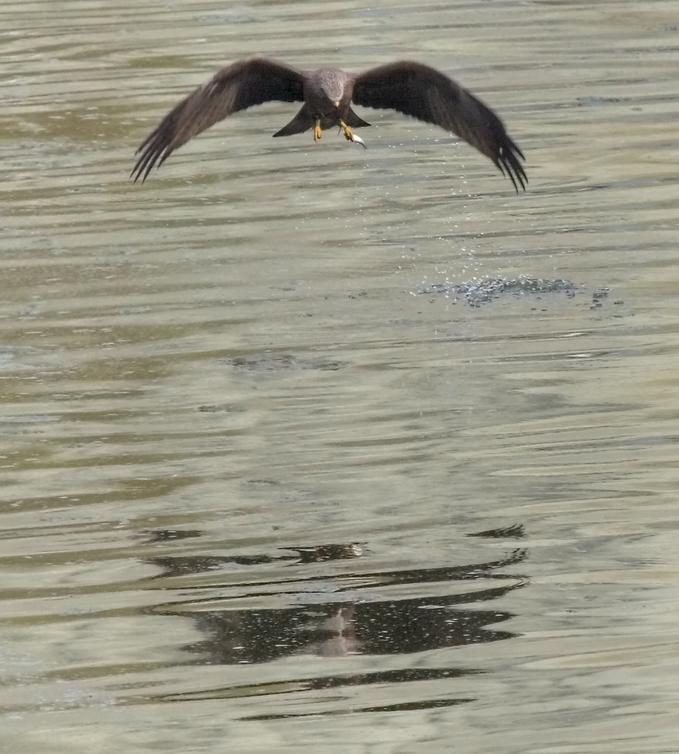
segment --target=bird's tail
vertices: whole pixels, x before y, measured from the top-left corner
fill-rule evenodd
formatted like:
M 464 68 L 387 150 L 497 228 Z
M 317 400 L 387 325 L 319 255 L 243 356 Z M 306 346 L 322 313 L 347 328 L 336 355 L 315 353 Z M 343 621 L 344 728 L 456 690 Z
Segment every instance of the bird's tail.
M 372 125 L 365 121 L 361 118 L 349 107 L 345 120 L 346 124 L 352 128 L 368 127 Z
M 314 121 L 307 109 L 305 104 L 291 121 L 273 135 L 274 137 L 287 136 L 294 134 L 301 133 L 308 130 L 314 126 Z

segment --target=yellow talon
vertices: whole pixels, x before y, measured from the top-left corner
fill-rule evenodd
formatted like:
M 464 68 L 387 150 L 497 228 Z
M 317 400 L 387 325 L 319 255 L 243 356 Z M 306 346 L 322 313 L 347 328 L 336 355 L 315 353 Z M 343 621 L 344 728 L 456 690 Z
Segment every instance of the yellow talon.
M 340 120 L 340 127 L 342 130 L 347 141 L 354 141 L 354 137 L 352 129 L 343 121 Z
M 314 136 L 314 141 L 317 141 L 316 142 L 320 140 L 322 136 L 322 130 L 320 124 L 320 120 L 317 120 L 314 126 L 313 134 Z
M 348 141 L 360 144 L 365 150 L 367 148 L 365 142 L 357 135 L 353 132 L 352 128 L 347 125 L 344 121 L 340 120 L 339 125 L 340 129 L 342 130 L 347 141 Z

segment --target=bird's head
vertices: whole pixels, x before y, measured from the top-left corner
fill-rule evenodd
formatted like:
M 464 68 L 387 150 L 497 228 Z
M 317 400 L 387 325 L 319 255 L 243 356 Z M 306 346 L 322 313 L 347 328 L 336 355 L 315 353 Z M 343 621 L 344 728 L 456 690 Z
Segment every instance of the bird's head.
M 340 77 L 333 75 L 326 75 L 321 84 L 321 90 L 329 102 L 336 108 L 338 108 L 344 95 L 344 80 Z

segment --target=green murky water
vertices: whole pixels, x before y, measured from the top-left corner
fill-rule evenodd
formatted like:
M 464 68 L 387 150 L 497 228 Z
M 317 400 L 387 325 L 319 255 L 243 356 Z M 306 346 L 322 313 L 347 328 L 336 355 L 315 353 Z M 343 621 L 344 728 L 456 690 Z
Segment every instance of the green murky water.
M 678 504 L 679 238 L 676 129 L 679 34 L 675 4 L 670 1 L 378 3 L 68 2 L 40 1 L 2 5 L 0 315 L 0 698 L 2 751 L 59 753 L 271 751 L 376 752 L 656 753 L 677 751 Z M 529 191 L 519 197 L 482 156 L 435 129 L 387 112 L 369 113 L 365 153 L 329 132 L 319 146 L 307 135 L 272 140 L 295 108 L 274 103 L 235 117 L 183 148 L 143 186 L 128 183 L 134 149 L 167 108 L 222 64 L 252 52 L 266 52 L 304 68 L 330 63 L 354 71 L 398 57 L 420 58 L 449 72 L 497 108 L 528 157 Z

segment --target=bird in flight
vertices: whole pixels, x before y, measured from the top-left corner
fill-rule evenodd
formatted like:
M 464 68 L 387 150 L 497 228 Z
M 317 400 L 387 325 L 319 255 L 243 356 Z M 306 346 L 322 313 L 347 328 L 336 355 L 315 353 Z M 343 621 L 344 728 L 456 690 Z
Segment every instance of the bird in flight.
M 392 109 L 455 133 L 489 158 L 504 176 L 509 178 L 517 192 L 526 187 L 527 179 L 521 160 L 525 160 L 523 153 L 507 132 L 501 119 L 472 93 L 438 70 L 418 62 L 398 61 L 353 74 L 330 68 L 304 72 L 266 57 L 256 56 L 237 61 L 221 69 L 206 83 L 195 90 L 170 110 L 136 150 L 139 156 L 131 174 L 134 181 L 144 181 L 155 166 L 159 167 L 179 147 L 193 137 L 231 114 L 268 101 L 303 102 L 302 107 L 292 120 L 273 135 L 277 137 L 295 134 L 312 129 L 314 141 L 320 141 L 324 129 L 338 126 L 347 140 L 366 146 L 354 129 L 371 125 L 354 112 L 352 104 L 379 109 Z

